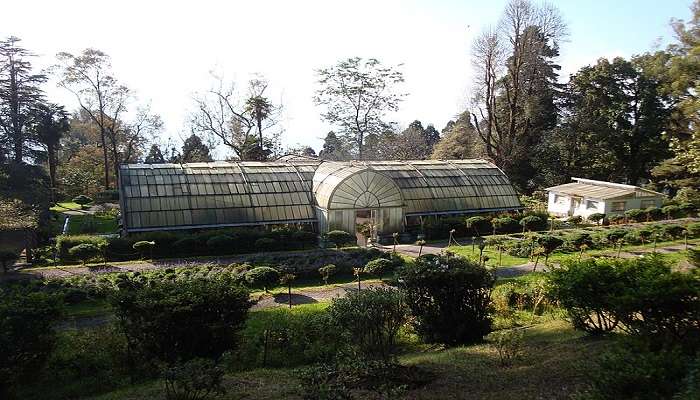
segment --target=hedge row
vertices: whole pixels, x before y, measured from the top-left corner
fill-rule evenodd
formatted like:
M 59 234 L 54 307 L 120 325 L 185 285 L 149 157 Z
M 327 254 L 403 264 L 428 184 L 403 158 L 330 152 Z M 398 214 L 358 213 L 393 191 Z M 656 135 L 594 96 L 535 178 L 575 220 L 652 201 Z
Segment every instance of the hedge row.
M 315 233 L 301 230 L 289 229 L 282 229 L 271 231 L 237 228 L 205 231 L 195 233 L 173 232 L 164 231 L 139 233 L 125 237 L 105 237 L 85 235 L 62 235 L 57 238 L 57 250 L 61 261 L 68 262 L 77 261 L 69 255 L 68 250 L 72 247 L 85 243 L 93 244 L 103 249 L 107 261 L 122 261 L 138 259 L 141 255 L 133 248 L 134 242 L 147 241 L 155 243 L 151 252 L 153 258 L 181 257 L 238 254 L 264 251 L 293 250 L 309 248 L 316 245 L 317 238 Z
M 521 221 L 526 218 L 532 223 L 528 225 L 529 230 L 535 231 L 546 230 L 548 226 L 549 215 L 545 212 L 533 212 L 518 214 L 507 214 L 495 216 L 483 216 L 484 222 L 478 230 L 479 234 L 489 234 L 493 233 L 494 224 L 496 227 L 495 232 L 503 234 L 521 232 L 523 228 Z M 465 216 L 455 217 L 426 218 L 423 227 L 423 231 L 427 239 L 443 239 L 448 238 L 451 230 L 454 230 L 454 235 L 457 237 L 475 236 L 475 232 L 474 227 L 469 225 L 467 220 L 471 218 Z

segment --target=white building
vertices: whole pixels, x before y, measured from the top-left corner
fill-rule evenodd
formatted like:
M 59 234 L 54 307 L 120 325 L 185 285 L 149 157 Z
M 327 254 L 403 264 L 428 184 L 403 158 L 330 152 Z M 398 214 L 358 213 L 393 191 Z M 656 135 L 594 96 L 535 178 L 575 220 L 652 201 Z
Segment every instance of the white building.
M 650 207 L 661 207 L 664 198 L 663 194 L 631 185 L 621 184 L 578 178 L 572 178 L 574 182 L 547 188 L 548 194 L 548 213 L 562 217 L 578 215 L 585 218 L 594 213 L 600 213 L 608 215 L 621 214 L 630 209 L 644 209 Z

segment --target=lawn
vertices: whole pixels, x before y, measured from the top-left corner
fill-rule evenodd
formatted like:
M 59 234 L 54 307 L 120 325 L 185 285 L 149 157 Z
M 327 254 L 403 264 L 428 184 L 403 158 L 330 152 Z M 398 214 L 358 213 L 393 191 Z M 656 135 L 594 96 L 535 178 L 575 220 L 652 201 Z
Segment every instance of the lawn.
M 52 211 L 60 212 L 69 211 L 75 211 L 80 210 L 82 209 L 81 205 L 78 204 L 74 202 L 60 202 L 58 203 L 49 209 Z
M 84 233 L 107 234 L 116 233 L 118 229 L 118 222 L 116 217 L 108 215 L 100 215 L 82 214 L 80 215 L 71 215 L 68 224 L 68 234 L 80 234 Z
M 399 363 L 417 367 L 423 375 L 433 378 L 427 385 L 410 391 L 398 398 L 423 399 L 491 399 L 506 400 L 543 398 L 550 399 L 566 399 L 585 386 L 585 371 L 593 366 L 597 355 L 612 342 L 611 338 L 593 339 L 573 330 L 568 323 L 561 320 L 551 320 L 527 328 L 525 332 L 523 354 L 510 368 L 500 367 L 497 350 L 489 343 L 445 349 L 423 349 L 400 356 Z M 221 399 L 257 398 L 262 399 L 301 399 L 299 393 L 300 383 L 297 379 L 297 369 L 257 369 L 226 375 L 224 382 L 227 392 Z M 132 399 L 163 399 L 163 382 L 156 381 L 98 396 L 93 400 Z M 364 394 L 361 398 L 375 399 L 380 397 Z M 252 312 L 251 319 L 257 317 Z

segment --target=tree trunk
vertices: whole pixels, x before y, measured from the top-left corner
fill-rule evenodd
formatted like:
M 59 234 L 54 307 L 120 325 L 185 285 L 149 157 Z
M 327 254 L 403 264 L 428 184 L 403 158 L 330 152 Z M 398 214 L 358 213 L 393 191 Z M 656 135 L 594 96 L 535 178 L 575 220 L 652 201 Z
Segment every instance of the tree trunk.
M 106 140 L 106 134 L 105 129 L 101 125 L 100 130 L 100 135 L 101 143 L 103 151 L 104 175 L 104 186 L 105 190 L 109 190 L 110 187 L 109 182 L 109 169 L 108 152 Z

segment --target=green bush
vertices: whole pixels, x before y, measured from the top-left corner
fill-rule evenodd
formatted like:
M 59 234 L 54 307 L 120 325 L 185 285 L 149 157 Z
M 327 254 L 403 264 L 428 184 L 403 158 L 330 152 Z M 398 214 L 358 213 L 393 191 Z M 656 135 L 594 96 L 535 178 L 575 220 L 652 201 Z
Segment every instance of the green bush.
M 619 224 L 623 223 L 625 219 L 624 215 L 618 214 L 612 214 L 614 215 L 610 215 L 607 219 L 610 224 Z
M 641 222 L 645 220 L 646 218 L 646 212 L 640 209 L 631 209 L 624 212 L 625 217 L 629 220 L 627 221 L 636 222 Z
M 372 260 L 367 263 L 364 268 L 364 271 L 370 275 L 381 276 L 385 273 L 390 271 L 394 269 L 394 264 L 391 260 L 381 258 Z
M 605 214 L 601 213 L 591 213 L 587 218 L 587 220 L 593 223 L 600 225 L 601 221 L 603 221 L 605 217 Z
M 552 253 L 563 244 L 564 244 L 564 240 L 561 239 L 555 236 L 549 235 L 541 235 L 537 240 L 538 243 L 544 251 L 545 257 L 545 264 L 547 261 L 549 256 Z
M 391 288 L 373 288 L 364 290 L 351 292 L 344 298 L 334 299 L 328 310 L 334 323 L 339 327 L 345 338 L 363 358 L 388 360 L 392 358 L 396 350 L 396 341 L 399 330 L 408 320 L 408 310 L 402 292 Z
M 199 254 L 203 254 L 207 244 L 203 244 L 194 238 L 190 237 L 183 237 L 185 238 L 179 239 L 172 244 L 172 246 L 176 254 L 188 255 Z
M 682 238 L 686 232 L 686 228 L 684 226 L 673 224 L 665 224 L 663 227 L 663 234 L 667 237 L 671 239 L 675 239 Z
M 613 400 L 626 399 L 647 400 L 670 399 L 678 390 L 684 375 L 686 375 L 687 361 L 685 356 L 677 350 L 670 350 L 652 351 L 644 345 L 631 341 L 626 341 L 605 352 L 599 359 L 595 367 L 588 369 L 587 374 L 589 378 L 590 388 L 581 398 L 591 400 Z
M 473 236 L 481 236 L 488 233 L 492 230 L 492 226 L 490 221 L 486 218 L 481 216 L 472 216 L 474 217 L 467 218 L 465 222 L 465 226 L 472 231 Z
M 100 256 L 101 252 L 100 248 L 90 243 L 83 243 L 70 248 L 68 252 L 71 257 L 80 260 L 84 265 L 89 261 L 94 259 Z
M 224 370 L 216 364 L 213 360 L 202 358 L 198 358 L 183 362 L 179 362 L 173 365 L 166 367 L 163 373 L 163 377 L 165 382 L 165 398 L 168 400 L 194 400 L 205 399 L 212 395 L 221 395 L 225 393 L 225 389 L 222 385 Z
M 226 235 L 219 235 L 209 238 L 206 242 L 207 248 L 211 251 L 216 254 L 221 254 L 234 253 L 233 249 L 235 245 L 235 240 L 233 237 Z
M 20 257 L 17 253 L 9 251 L 0 251 L 0 263 L 2 264 L 3 272 L 7 272 L 9 267 L 13 265 L 15 261 Z
M 336 246 L 336 248 L 343 247 L 356 243 L 356 239 L 354 236 L 347 232 L 339 230 L 336 230 L 325 233 L 325 238 Z
M 695 238 L 700 237 L 700 223 L 691 223 L 686 226 L 686 228 L 688 232 L 688 236 L 692 238 Z
M 678 217 L 680 212 L 680 208 L 678 206 L 674 205 L 668 205 L 661 208 L 662 213 L 663 213 L 666 218 L 666 219 L 670 219 Z
M 61 235 L 57 237 L 56 242 L 58 257 L 64 262 L 76 261 L 77 259 L 69 254 L 69 249 L 82 244 L 91 244 L 98 248 L 105 248 L 108 243 L 104 237 L 87 235 Z
M 476 262 L 465 258 L 446 255 L 423 255 L 397 272 L 399 287 L 405 291 L 407 303 L 414 318 L 414 326 L 417 332 L 427 343 L 442 343 L 449 346 L 480 341 L 491 330 L 491 319 L 488 312 L 490 293 L 495 279 L 488 270 Z
M 660 208 L 656 207 L 649 207 L 644 210 L 645 212 L 646 221 L 659 220 L 663 218 L 663 212 Z
M 689 248 L 688 251 L 688 257 L 691 264 L 697 267 L 700 267 L 700 250 L 696 249 Z
M 86 205 L 93 202 L 93 199 L 85 195 L 79 195 L 72 199 L 73 202 L 82 206 Z
M 276 249 L 277 247 L 277 242 L 275 239 L 269 238 L 264 237 L 264 238 L 257 239 L 255 242 L 255 246 L 258 251 L 272 251 Z
M 495 218 L 491 220 L 492 225 L 494 229 L 494 234 L 499 233 L 511 233 L 519 231 L 519 225 L 518 221 L 508 216 L 503 217 Z
M 257 288 L 263 288 L 266 292 L 271 288 L 275 287 L 279 280 L 279 273 L 276 269 L 269 267 L 258 267 L 250 270 L 245 273 L 245 279 L 252 287 Z
M 319 272 L 325 284 L 327 285 L 330 278 L 335 275 L 338 271 L 338 268 L 333 264 L 328 264 L 318 269 Z
M 27 292 L 0 288 L 0 350 L 0 372 L 3 376 L 0 380 L 0 398 L 6 399 L 12 397 L 20 385 L 31 385 L 37 371 L 42 368 L 53 349 L 56 341 L 55 325 L 61 314 L 61 302 L 58 296 L 37 292 Z
M 120 330 L 127 336 L 131 354 L 140 354 L 146 359 L 172 364 L 179 360 L 185 361 L 200 357 L 209 358 L 218 358 L 225 352 L 233 349 L 237 343 L 236 334 L 246 320 L 251 303 L 248 290 L 236 284 L 232 278 L 222 275 L 216 279 L 198 278 L 169 280 L 161 279 L 152 279 L 146 282 L 138 279 L 125 277 L 118 285 L 120 289 L 114 292 L 111 302 L 116 314 Z
M 149 241 L 138 241 L 138 242 L 133 243 L 132 248 L 140 253 L 141 257 L 144 258 L 146 254 L 152 254 L 152 250 L 155 245 L 155 242 Z
M 567 221 L 568 222 L 574 225 L 578 225 L 582 223 L 583 221 L 583 217 L 579 215 L 575 215 L 568 218 Z
M 542 227 L 543 221 L 541 217 L 533 215 L 527 216 L 522 218 L 519 223 L 522 226 L 523 232 L 528 231 L 538 230 Z M 544 221 L 546 225 L 546 220 L 544 220 Z

